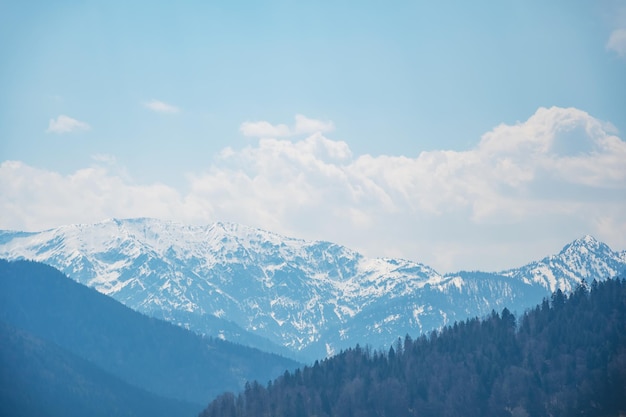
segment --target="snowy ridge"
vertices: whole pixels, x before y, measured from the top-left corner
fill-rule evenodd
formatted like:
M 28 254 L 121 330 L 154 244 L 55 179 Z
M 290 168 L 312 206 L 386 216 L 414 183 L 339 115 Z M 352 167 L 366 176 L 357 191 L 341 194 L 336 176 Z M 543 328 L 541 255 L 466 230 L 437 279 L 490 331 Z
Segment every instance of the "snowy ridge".
M 90 225 L 71 225 L 36 233 L 0 231 L 0 257 L 11 259 L 31 259 L 54 265 L 73 279 L 106 294 L 143 313 L 168 320 L 199 332 L 267 349 L 282 346 L 300 353 L 303 358 L 316 358 L 359 343 L 378 347 L 391 343 L 396 337 L 425 332 L 457 320 L 507 306 L 521 310 L 537 302 L 554 289 L 570 290 L 583 280 L 602 279 L 617 275 L 626 268 L 626 252 L 617 253 L 589 236 L 572 242 L 558 254 L 520 268 L 496 274 L 462 272 L 443 276 L 427 266 L 406 260 L 384 258 L 369 259 L 352 250 L 329 242 L 309 241 L 285 237 L 266 231 L 229 223 L 193 226 L 151 219 L 113 219 Z
M 525 282 L 539 284 L 546 288 L 550 293 L 559 289 L 563 291 L 571 291 L 585 279 L 588 283 L 594 279 L 600 280 L 614 277 L 624 272 L 625 259 L 622 252 L 621 254 L 613 251 L 605 244 L 588 235 L 587 235 L 565 246 L 559 254 L 546 257 L 540 261 L 532 263 L 521 268 L 504 272 L 505 276 L 520 279 Z

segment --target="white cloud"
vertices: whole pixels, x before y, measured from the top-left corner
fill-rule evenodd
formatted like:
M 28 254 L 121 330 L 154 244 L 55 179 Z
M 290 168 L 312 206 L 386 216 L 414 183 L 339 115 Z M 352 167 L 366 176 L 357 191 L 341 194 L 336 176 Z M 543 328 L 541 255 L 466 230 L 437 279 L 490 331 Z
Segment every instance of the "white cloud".
M 63 175 L 31 167 L 19 162 L 4 162 L 0 167 L 0 228 L 35 230 L 68 223 L 97 221 L 109 217 L 151 216 L 199 224 L 220 220 L 240 222 L 292 236 L 333 241 L 364 251 L 368 256 L 398 256 L 423 262 L 443 271 L 461 269 L 495 269 L 516 266 L 556 250 L 570 240 L 590 232 L 618 249 L 626 248 L 626 143 L 606 124 L 577 109 L 541 108 L 527 120 L 513 125 L 501 125 L 486 133 L 474 148 L 464 152 L 446 150 L 423 152 L 416 157 L 353 155 L 347 143 L 328 139 L 319 132 L 300 140 L 263 139 L 242 149 L 224 149 L 205 172 L 190 174 L 185 194 L 163 184 L 136 185 L 131 178 L 115 173 L 105 164 Z
M 253 122 L 247 121 L 241 124 L 240 131 L 244 136 L 263 138 L 276 138 L 319 133 L 326 133 L 334 130 L 334 125 L 332 121 L 323 121 L 309 118 L 298 113 L 295 117 L 295 124 L 291 128 L 284 124 L 274 125 L 266 121 L 259 121 Z
M 299 114 L 295 116 L 295 125 L 293 130 L 294 134 L 303 134 L 322 133 L 326 133 L 334 130 L 334 123 L 331 121 L 322 121 L 308 118 L 303 115 Z
M 87 123 L 77 120 L 65 115 L 60 115 L 55 119 L 50 119 L 48 127 L 46 131 L 48 133 L 59 133 L 57 134 L 88 130 L 91 128 Z
M 168 113 L 172 114 L 179 113 L 180 109 L 177 107 L 159 100 L 154 100 L 154 99 L 144 103 L 145 107 L 153 111 L 161 113 Z
M 264 121 L 260 121 L 256 122 L 244 122 L 240 127 L 240 131 L 244 136 L 255 137 L 283 137 L 290 136 L 291 132 L 288 126 L 283 124 L 273 125 L 268 122 Z
M 35 230 L 47 228 L 53 225 L 72 223 L 87 223 L 110 217 L 151 216 L 162 218 L 170 218 L 181 214 L 180 205 L 180 195 L 172 188 L 162 184 L 139 185 L 112 173 L 108 169 L 97 166 L 78 170 L 72 174 L 66 175 L 32 167 L 17 161 L 5 161 L 0 166 L 0 210 L 3 214 L 3 221 L 0 228 Z
M 619 56 L 626 59 L 626 28 L 621 28 L 613 31 L 610 36 L 608 41 L 606 47 L 614 52 Z

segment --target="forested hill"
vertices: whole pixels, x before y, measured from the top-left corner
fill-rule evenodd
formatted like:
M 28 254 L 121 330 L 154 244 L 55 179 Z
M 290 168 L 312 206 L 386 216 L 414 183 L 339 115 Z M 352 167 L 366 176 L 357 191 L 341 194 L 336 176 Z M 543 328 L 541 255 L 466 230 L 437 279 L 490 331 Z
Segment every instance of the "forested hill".
M 272 378 L 280 374 L 286 369 L 295 369 L 299 364 L 287 359 L 217 339 L 203 337 L 173 324 L 147 317 L 96 291 L 73 281 L 57 270 L 47 265 L 28 261 L 8 262 L 0 259 L 0 320 L 16 330 L 16 343 L 10 344 L 0 337 L 0 359 L 10 359 L 20 346 L 36 345 L 42 349 L 30 349 L 18 357 L 25 363 L 32 363 L 30 368 L 13 367 L 11 377 L 27 380 L 28 375 L 56 374 L 58 369 L 63 369 L 65 375 L 76 380 L 87 374 L 89 381 L 108 383 L 106 387 L 97 388 L 93 390 L 120 393 L 120 384 L 108 385 L 109 379 L 99 376 L 106 374 L 155 395 L 196 405 L 192 415 L 198 413 L 207 402 L 223 391 L 241 389 L 245 380 Z M 50 396 L 40 397 L 37 391 L 18 392 L 18 387 L 37 388 L 32 384 L 17 385 L 7 378 L 8 370 L 0 368 L 0 390 L 7 389 L 0 397 L 20 396 L 40 405 Z M 85 368 L 77 358 L 98 368 L 100 372 Z M 31 340 L 42 340 L 47 346 L 41 346 Z M 121 402 L 122 398 L 115 398 L 111 403 Z M 55 345 L 63 351 L 47 348 Z M 67 390 L 68 395 L 77 394 L 72 390 Z M 54 383 L 63 384 L 63 380 L 59 379 Z M 77 369 L 65 369 L 75 365 Z M 176 415 L 185 415 L 181 410 Z
M 334 357 L 282 376 L 266 386 L 255 382 L 246 385 L 246 390 L 238 395 L 226 393 L 216 399 L 201 413 L 201 417 L 322 416 L 358 417 L 377 416 L 573 416 L 617 416 L 626 412 L 626 280 L 616 279 L 581 287 L 568 297 L 559 291 L 517 320 L 506 308 L 499 314 L 494 312 L 483 320 L 471 319 L 415 340 L 408 336 L 386 352 L 382 353 L 359 347 L 347 350 Z

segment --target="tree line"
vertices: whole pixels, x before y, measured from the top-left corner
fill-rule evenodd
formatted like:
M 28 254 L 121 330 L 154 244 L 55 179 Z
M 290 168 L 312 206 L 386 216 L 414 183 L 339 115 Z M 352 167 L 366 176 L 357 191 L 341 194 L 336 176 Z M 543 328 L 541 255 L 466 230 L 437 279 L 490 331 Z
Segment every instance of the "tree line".
M 286 371 L 282 376 L 264 385 L 256 381 L 247 383 L 243 392 L 222 394 L 209 404 L 199 417 L 289 417 L 472 416 L 522 417 L 529 416 L 614 416 L 626 412 L 626 281 L 616 278 L 588 285 L 584 282 L 569 296 L 559 290 L 539 305 L 523 314 L 519 320 L 507 308 L 481 319 L 472 318 L 413 339 L 408 335 L 384 352 L 358 346 L 293 372 Z

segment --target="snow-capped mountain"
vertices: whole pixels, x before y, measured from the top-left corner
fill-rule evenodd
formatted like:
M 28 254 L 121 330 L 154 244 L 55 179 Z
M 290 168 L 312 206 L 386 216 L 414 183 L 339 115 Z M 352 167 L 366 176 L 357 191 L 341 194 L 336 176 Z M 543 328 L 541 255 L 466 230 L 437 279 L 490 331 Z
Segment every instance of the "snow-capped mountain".
M 517 279 L 529 284 L 538 284 L 552 292 L 558 289 L 565 291 L 571 291 L 579 284 L 583 278 L 588 281 L 595 279 L 600 280 L 614 277 L 618 274 L 623 273 L 626 262 L 626 250 L 619 253 L 612 251 L 608 245 L 598 241 L 591 236 L 587 235 L 565 246 L 559 254 L 547 257 L 539 261 L 531 263 L 521 268 L 504 271 L 503 275 Z
M 496 274 L 470 272 L 442 275 L 425 265 L 400 259 L 369 259 L 347 248 L 328 242 L 299 240 L 236 224 L 217 223 L 206 226 L 189 226 L 151 219 L 107 220 L 93 225 L 72 225 L 36 233 L 0 231 L 0 257 L 11 259 L 31 259 L 50 264 L 77 281 L 94 288 L 145 314 L 174 322 L 199 332 L 278 352 L 284 347 L 306 359 L 323 356 L 357 343 L 383 346 L 406 334 L 416 335 L 469 316 L 482 315 L 505 306 L 520 311 L 536 303 L 557 287 L 567 291 L 583 280 L 601 279 L 614 276 L 626 269 L 626 252 L 617 253 L 588 236 L 569 244 L 558 254 L 520 268 Z

